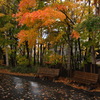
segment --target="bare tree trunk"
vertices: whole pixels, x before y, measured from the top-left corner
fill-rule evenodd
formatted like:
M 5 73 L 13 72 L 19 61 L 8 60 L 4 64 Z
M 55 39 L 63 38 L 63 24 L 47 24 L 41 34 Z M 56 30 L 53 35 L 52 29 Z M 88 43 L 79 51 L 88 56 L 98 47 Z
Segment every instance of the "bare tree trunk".
M 28 45 L 28 42 L 26 40 L 25 44 L 26 42 L 26 46 L 27 56 L 28 61 L 29 59 L 29 65 L 28 63 L 27 67 L 31 67 L 31 63 L 30 52 Z
M 94 46 L 91 46 L 91 55 L 92 67 L 92 72 L 95 73 L 96 62 L 95 53 Z
M 79 53 L 79 67 L 81 67 L 81 62 L 82 58 L 81 49 L 80 43 L 80 39 L 79 37 L 78 41 Z
M 68 76 L 71 77 L 72 70 L 73 62 L 73 41 L 70 36 L 71 32 L 71 28 L 69 24 L 67 31 L 69 33 L 67 37 L 68 39 L 68 63 L 67 68 L 68 72 Z
M 100 0 L 94 0 L 95 11 L 95 15 L 98 15 L 96 16 L 100 15 Z
M 36 60 L 39 65 L 40 62 L 40 46 L 38 42 L 37 51 L 37 55 Z
M 79 66 L 78 65 L 77 59 L 78 61 L 77 52 L 77 41 L 76 40 L 74 46 L 75 44 L 75 49 L 74 58 L 74 65 L 76 65 L 72 67 L 75 69 Z
M 8 54 L 8 49 L 6 45 L 5 49 L 6 55 L 6 66 L 9 66 Z
M 55 44 L 54 51 L 55 55 L 57 52 L 57 44 Z
M 43 63 L 43 51 L 42 44 L 40 44 L 40 65 L 44 64 Z
M 69 45 L 68 44 L 68 48 L 67 57 L 67 70 L 70 70 L 71 62 L 71 49 Z
M 9 62 L 8 55 L 8 49 L 6 44 L 5 48 L 6 58 L 6 66 L 9 66 Z M 5 39 L 7 39 L 7 33 L 5 31 Z
M 36 65 L 36 46 L 34 44 L 34 65 Z

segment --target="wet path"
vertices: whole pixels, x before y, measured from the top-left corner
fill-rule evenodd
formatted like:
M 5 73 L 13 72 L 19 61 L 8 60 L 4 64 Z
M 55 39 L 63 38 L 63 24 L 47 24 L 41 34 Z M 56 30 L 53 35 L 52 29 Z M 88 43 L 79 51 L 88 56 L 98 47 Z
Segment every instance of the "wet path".
M 4 75 L 0 74 L 0 100 L 100 100 L 100 96 L 98 92 L 98 94 L 85 92 L 85 91 L 74 89 L 71 87 L 69 87 L 59 83 L 55 83 L 48 81 L 45 80 L 45 81 L 39 79 L 35 79 L 31 77 L 19 77 L 7 75 Z

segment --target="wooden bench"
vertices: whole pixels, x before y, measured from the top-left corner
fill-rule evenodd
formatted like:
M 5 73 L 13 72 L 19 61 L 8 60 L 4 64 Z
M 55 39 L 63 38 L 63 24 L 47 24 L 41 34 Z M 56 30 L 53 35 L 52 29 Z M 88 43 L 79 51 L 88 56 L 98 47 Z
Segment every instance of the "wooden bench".
M 84 84 L 87 85 L 91 85 L 89 86 L 94 85 L 98 82 L 98 74 L 85 72 L 77 71 L 75 71 L 72 78 L 71 79 L 72 81 Z
M 60 70 L 59 69 L 55 69 L 51 68 L 40 67 L 39 69 L 38 67 L 37 76 L 40 77 L 49 77 L 54 78 L 58 76 L 59 76 L 59 72 Z

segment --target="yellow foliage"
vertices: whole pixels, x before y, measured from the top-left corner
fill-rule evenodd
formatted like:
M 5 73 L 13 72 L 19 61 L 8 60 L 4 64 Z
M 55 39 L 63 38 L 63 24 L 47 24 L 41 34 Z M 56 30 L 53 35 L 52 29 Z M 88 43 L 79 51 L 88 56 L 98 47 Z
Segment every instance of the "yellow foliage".
M 6 3 L 6 1 L 4 0 L 0 0 L 0 7 Z
M 5 15 L 2 13 L 0 13 L 0 17 L 3 17 Z
M 35 32 L 34 29 L 29 29 L 31 30 L 22 30 L 18 33 L 19 43 L 19 47 L 23 42 L 28 41 L 29 47 L 34 47 L 32 46 L 36 44 L 36 40 L 38 36 L 38 33 Z
M 62 56 L 57 54 L 53 54 L 49 56 L 49 60 L 50 62 L 55 64 L 63 62 L 62 61 Z
M 62 1 L 60 0 L 55 0 L 59 3 Z
M 59 32 L 61 33 L 57 35 L 59 36 L 56 37 L 56 42 L 57 42 L 61 39 L 63 34 L 65 33 L 63 32 Z

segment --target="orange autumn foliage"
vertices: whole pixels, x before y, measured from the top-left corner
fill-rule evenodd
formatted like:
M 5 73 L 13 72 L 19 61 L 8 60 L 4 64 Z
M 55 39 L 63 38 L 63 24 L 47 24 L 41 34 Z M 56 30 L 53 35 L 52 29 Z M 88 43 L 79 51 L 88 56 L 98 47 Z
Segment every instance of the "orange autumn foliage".
M 27 36 L 26 32 L 24 31 L 26 30 L 21 30 L 18 34 L 17 36 L 19 40 L 18 44 L 19 42 L 18 46 L 20 46 L 20 44 L 21 44 L 26 40 Z
M 74 38 L 78 39 L 80 36 L 80 34 L 76 31 L 74 29 L 71 35 L 72 38 Z
M 79 16 L 82 12 L 80 11 L 81 7 L 77 7 L 80 5 L 71 2 L 67 2 L 56 4 L 52 5 L 54 6 L 49 6 L 44 8 L 40 10 L 34 11 L 29 9 L 34 9 L 34 8 L 36 5 L 36 1 L 34 0 L 21 0 L 20 4 L 19 5 L 19 12 L 14 16 L 18 19 L 16 20 L 19 21 L 19 25 L 25 25 L 30 29 L 28 30 L 23 30 L 18 33 L 19 43 L 19 45 L 23 43 L 24 41 L 28 41 L 28 42 L 30 46 L 34 45 L 34 42 L 35 44 L 37 37 L 40 35 L 37 32 L 39 29 L 40 28 L 44 26 L 48 26 L 51 25 L 56 22 L 63 22 L 67 27 L 66 21 L 69 24 L 75 21 L 73 19 L 77 18 L 76 21 L 77 22 L 81 22 L 79 18 L 76 16 Z M 80 36 L 78 32 L 74 31 L 73 31 L 71 35 L 72 38 L 74 38 L 78 39 Z M 72 13 L 74 13 L 74 15 L 72 18 Z
M 34 45 L 35 45 L 37 37 L 38 37 L 38 33 L 35 32 L 34 29 L 29 29 L 31 30 L 21 30 L 18 34 L 17 36 L 19 40 L 19 45 L 18 43 L 19 47 L 23 42 L 28 41 L 29 46 L 32 47 Z
M 62 12 L 54 10 L 53 8 L 49 7 L 45 8 L 44 10 L 40 10 L 32 12 L 33 13 L 28 12 L 24 13 L 20 19 L 20 15 L 21 14 L 17 14 L 17 17 L 19 15 L 19 18 L 16 20 L 18 20 L 20 24 L 25 24 L 29 27 L 30 27 L 34 26 L 35 22 L 40 22 L 38 23 L 42 22 L 42 25 L 48 25 L 53 23 L 57 21 L 57 19 L 61 20 L 62 22 L 66 17 Z
M 27 9 L 32 8 L 36 6 L 36 0 L 21 0 L 19 6 L 19 10 L 25 12 L 30 10 Z
M 55 7 L 59 10 L 62 11 L 63 10 L 67 10 L 68 9 L 66 5 L 62 4 L 54 4 L 54 9 Z

